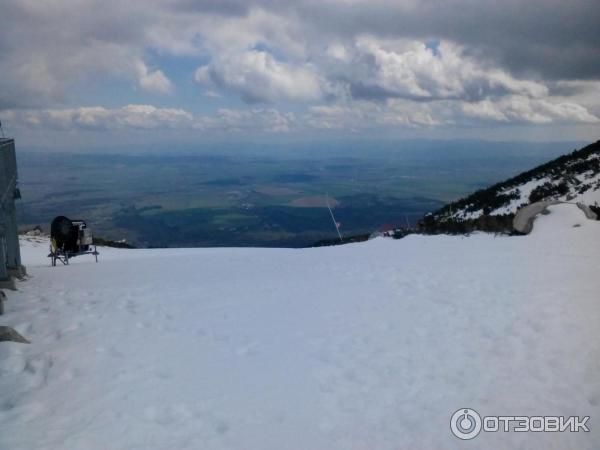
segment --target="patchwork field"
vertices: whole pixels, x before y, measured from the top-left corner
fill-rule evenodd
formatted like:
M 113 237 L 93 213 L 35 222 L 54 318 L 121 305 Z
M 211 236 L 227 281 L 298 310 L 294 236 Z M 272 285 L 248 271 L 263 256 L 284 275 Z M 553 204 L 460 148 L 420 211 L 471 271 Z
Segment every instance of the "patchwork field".
M 25 227 L 40 225 L 45 228 L 56 215 L 87 219 L 98 236 L 117 240 L 124 239 L 137 246 L 169 247 L 192 246 L 253 246 L 302 247 L 337 236 L 325 204 L 328 197 L 344 235 L 368 233 L 385 226 L 398 226 L 416 222 L 426 213 L 449 201 L 552 158 L 565 149 L 564 145 L 547 147 L 524 144 L 520 146 L 487 147 L 481 143 L 464 143 L 453 147 L 409 148 L 386 147 L 360 151 L 338 149 L 319 152 L 311 148 L 300 152 L 267 151 L 178 154 L 110 155 L 23 152 L 19 153 L 20 185 L 23 198 L 19 205 L 20 223 Z

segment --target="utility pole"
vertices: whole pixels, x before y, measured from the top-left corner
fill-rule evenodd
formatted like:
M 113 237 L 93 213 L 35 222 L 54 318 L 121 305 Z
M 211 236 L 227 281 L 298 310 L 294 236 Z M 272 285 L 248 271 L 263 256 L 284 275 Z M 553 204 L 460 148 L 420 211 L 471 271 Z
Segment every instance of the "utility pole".
M 338 223 L 335 218 L 332 210 L 330 206 L 328 198 L 328 194 L 326 194 L 326 203 L 332 219 L 333 223 L 338 235 L 340 242 L 343 242 L 343 240 L 340 232 L 339 229 Z

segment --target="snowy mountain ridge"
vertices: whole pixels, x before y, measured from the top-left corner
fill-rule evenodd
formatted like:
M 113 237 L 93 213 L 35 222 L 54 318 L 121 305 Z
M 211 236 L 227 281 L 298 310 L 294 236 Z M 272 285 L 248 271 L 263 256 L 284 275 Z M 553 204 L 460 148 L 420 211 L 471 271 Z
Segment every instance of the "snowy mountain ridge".
M 486 216 L 493 216 L 514 215 L 518 209 L 532 203 L 544 200 L 554 200 L 574 202 L 580 202 L 593 207 L 600 201 L 600 141 L 568 154 L 485 189 L 480 190 L 466 197 L 450 203 L 432 214 L 437 222 L 449 221 L 474 220 Z

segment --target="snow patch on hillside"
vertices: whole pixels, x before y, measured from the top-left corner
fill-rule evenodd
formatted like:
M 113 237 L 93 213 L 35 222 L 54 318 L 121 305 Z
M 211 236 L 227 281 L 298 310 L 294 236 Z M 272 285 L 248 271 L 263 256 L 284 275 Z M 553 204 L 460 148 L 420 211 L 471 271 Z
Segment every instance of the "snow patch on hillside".
M 489 215 L 497 215 L 515 213 L 520 208 L 528 204 L 530 195 L 533 190 L 549 181 L 549 178 L 545 177 L 540 179 L 532 180 L 516 187 L 507 188 L 500 191 L 500 194 L 507 195 L 518 195 L 517 198 L 513 199 L 506 205 L 495 209 L 490 212 Z M 468 219 L 475 219 L 484 214 L 483 209 L 480 209 L 476 211 L 458 211 L 452 215 L 453 218 Z
M 518 194 L 518 198 L 514 199 L 507 205 L 496 209 L 491 212 L 490 215 L 494 215 L 514 213 L 521 207 L 529 203 L 529 197 L 534 189 L 544 184 L 550 180 L 546 177 L 543 178 L 529 181 L 519 186 L 503 190 L 501 194 L 511 195 Z
M 539 200 L 553 200 L 579 202 L 589 205 L 600 203 L 600 143 L 595 143 L 581 150 L 557 159 L 539 167 L 490 188 L 482 196 L 480 191 L 445 207 L 443 211 L 438 212 L 440 220 L 453 219 L 477 219 L 484 215 L 495 216 L 515 213 L 522 207 Z M 523 177 L 529 177 L 524 182 Z M 530 196 L 535 192 L 535 197 Z
M 465 444 L 450 434 L 449 421 L 454 410 L 469 406 L 484 415 L 591 415 L 590 433 L 481 433 L 473 444 L 480 448 L 598 448 L 600 429 L 592 425 L 600 416 L 600 304 L 597 297 L 600 290 L 600 222 L 588 221 L 574 205 L 557 205 L 537 220 L 531 236 L 501 237 L 479 234 L 466 237 L 412 235 L 400 240 L 378 238 L 361 244 L 299 250 L 238 248 L 141 250 L 102 249 L 98 265 L 89 257 L 77 257 L 70 266 L 49 267 L 46 239 L 23 239 L 23 258 L 32 277 L 11 294 L 1 323 L 14 326 L 32 342 L 31 346 L 0 342 L 0 448 L 14 450 L 49 449 L 340 449 L 457 448 Z

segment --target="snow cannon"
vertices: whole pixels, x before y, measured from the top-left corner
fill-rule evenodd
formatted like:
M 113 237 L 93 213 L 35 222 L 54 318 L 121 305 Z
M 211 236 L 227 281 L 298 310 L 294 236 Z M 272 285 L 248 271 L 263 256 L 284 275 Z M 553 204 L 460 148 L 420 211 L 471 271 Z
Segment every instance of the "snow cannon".
M 98 259 L 98 253 L 96 247 L 93 243 L 93 239 L 91 230 L 84 220 L 71 220 L 64 216 L 58 216 L 52 221 L 50 229 L 51 233 L 50 250 L 50 255 L 52 266 L 56 266 L 56 262 L 60 261 L 65 265 L 69 265 L 69 259 L 81 255 L 89 254 L 94 256 L 97 263 Z

